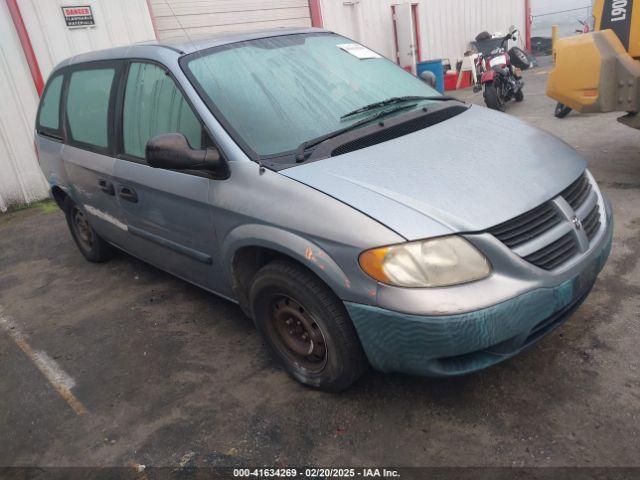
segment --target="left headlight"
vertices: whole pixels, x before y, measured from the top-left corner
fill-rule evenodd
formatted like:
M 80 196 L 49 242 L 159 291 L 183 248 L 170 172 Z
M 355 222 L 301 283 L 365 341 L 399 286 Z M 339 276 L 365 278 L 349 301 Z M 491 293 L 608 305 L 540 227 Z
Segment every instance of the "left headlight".
M 419 288 L 448 286 L 471 282 L 482 279 L 490 275 L 492 267 L 486 257 L 466 240 L 458 236 L 450 236 L 378 248 L 365 251 L 359 257 L 360 266 L 365 272 L 377 281 L 394 286 Z

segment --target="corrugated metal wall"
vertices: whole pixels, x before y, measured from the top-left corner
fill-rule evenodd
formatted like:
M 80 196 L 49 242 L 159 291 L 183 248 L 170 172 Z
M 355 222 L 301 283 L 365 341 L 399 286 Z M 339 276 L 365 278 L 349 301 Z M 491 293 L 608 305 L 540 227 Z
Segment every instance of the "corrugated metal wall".
M 7 205 L 15 203 L 26 203 L 45 198 L 47 194 L 47 186 L 38 166 L 33 143 L 33 131 L 38 98 L 27 64 L 5 1 L 0 0 L 0 111 L 0 210 L 4 211 Z M 65 58 L 87 51 L 112 47 L 155 38 L 146 0 L 85 0 L 80 3 L 91 5 L 96 23 L 96 27 L 77 29 L 67 29 L 60 6 L 74 4 L 63 0 L 18 0 L 18 4 L 43 76 L 45 81 L 54 66 Z
M 103 49 L 153 39 L 155 36 L 146 0 L 86 0 L 74 3 L 67 0 L 19 0 L 18 3 L 43 75 L 46 80 L 53 66 L 65 58 L 89 51 Z M 91 5 L 96 23 L 96 27 L 70 29 L 66 27 L 61 10 L 61 5 L 78 5 Z
M 34 201 L 45 197 L 47 193 L 47 185 L 40 171 L 35 154 L 32 135 L 38 96 L 25 58 L 5 1 L 0 1 L 0 172 L 0 211 L 5 211 L 8 205 Z
M 152 8 L 155 18 L 160 38 L 179 37 L 186 36 L 195 37 L 217 32 L 280 27 L 286 27 L 311 26 L 310 13 L 308 0 L 152 0 Z
M 509 27 L 513 25 L 519 30 L 519 45 L 524 48 L 525 24 L 525 0 L 427 0 L 422 2 L 420 15 L 421 19 L 422 47 L 425 59 L 440 58 L 449 58 L 453 64 L 456 59 L 461 59 L 469 43 L 480 31 L 499 32 L 506 34 Z
M 422 56 L 423 60 L 438 58 L 450 59 L 452 63 L 462 58 L 470 41 L 480 32 L 486 30 L 492 32 L 500 31 L 505 33 L 509 26 L 514 25 L 520 30 L 522 39 L 519 44 L 524 45 L 525 20 L 525 0 L 353 0 L 349 1 L 321 0 L 325 28 L 330 29 L 359 41 L 395 61 L 395 42 L 391 9 L 394 4 L 407 3 L 418 4 Z

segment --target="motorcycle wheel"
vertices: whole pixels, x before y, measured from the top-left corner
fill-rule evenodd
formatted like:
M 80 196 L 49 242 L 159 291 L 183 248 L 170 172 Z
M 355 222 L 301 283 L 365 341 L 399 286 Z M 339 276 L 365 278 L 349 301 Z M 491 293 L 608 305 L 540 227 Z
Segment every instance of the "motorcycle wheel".
M 485 102 L 488 108 L 503 112 L 505 111 L 505 103 L 501 96 L 495 83 L 491 82 L 485 84 L 484 96 Z
M 554 115 L 558 118 L 565 118 L 572 110 L 571 108 L 559 102 L 558 102 L 555 109 Z
M 524 99 L 524 93 L 522 89 L 521 89 L 517 91 L 514 97 L 516 102 L 522 102 Z

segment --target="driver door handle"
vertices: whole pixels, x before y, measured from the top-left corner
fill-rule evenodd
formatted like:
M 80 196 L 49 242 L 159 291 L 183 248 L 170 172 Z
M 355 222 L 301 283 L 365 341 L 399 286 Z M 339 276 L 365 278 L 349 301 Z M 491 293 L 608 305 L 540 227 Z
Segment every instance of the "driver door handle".
M 136 192 L 133 188 L 126 186 L 120 186 L 118 190 L 119 197 L 124 200 L 129 202 L 136 203 L 138 202 L 138 197 Z

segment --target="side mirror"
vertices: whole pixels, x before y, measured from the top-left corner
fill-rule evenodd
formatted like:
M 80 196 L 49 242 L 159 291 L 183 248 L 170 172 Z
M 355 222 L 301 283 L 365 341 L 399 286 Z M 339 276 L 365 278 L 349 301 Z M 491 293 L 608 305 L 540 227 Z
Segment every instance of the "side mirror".
M 145 156 L 148 165 L 154 168 L 174 170 L 201 170 L 209 172 L 216 178 L 227 178 L 229 175 L 229 167 L 216 148 L 210 148 L 199 150 L 191 148 L 185 136 L 179 133 L 165 133 L 157 136 L 150 139 L 146 145 Z

